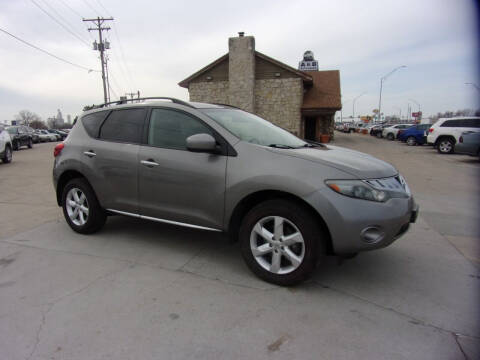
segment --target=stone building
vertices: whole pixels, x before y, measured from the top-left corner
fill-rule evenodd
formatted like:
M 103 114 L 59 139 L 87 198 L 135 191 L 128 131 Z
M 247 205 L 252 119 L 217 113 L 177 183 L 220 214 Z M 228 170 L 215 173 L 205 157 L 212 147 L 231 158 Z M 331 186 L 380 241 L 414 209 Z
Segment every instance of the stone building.
M 240 32 L 238 37 L 229 38 L 229 52 L 182 81 L 178 84 L 189 90 L 190 101 L 224 104 L 235 106 L 258 115 L 280 126 L 301 137 L 312 140 L 319 140 L 321 134 L 327 134 L 333 137 L 334 113 L 341 109 L 340 84 L 339 70 L 325 71 L 300 71 L 265 55 L 255 50 L 255 40 L 253 36 L 245 36 Z M 308 55 L 313 57 L 313 53 L 307 51 Z

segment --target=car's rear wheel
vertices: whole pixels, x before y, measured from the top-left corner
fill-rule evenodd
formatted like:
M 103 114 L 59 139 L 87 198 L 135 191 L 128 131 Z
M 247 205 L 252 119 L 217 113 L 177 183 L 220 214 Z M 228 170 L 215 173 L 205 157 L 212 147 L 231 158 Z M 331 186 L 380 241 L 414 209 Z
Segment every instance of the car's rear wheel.
M 414 136 L 409 136 L 406 141 L 406 144 L 410 146 L 413 146 L 417 144 L 417 142 Z
M 380 132 L 379 131 L 376 135 L 377 138 L 382 138 L 382 133 Z
M 387 139 L 393 141 L 394 139 L 394 134 L 392 133 L 388 133 L 387 135 Z
M 239 236 L 241 242 L 242 256 L 252 272 L 265 281 L 280 285 L 287 286 L 298 284 L 307 278 L 315 268 L 317 257 L 317 253 L 319 246 L 323 251 L 325 240 L 324 233 L 308 210 L 294 202 L 283 200 L 268 200 L 254 207 L 243 219 Z
M 441 138 L 438 142 L 437 147 L 437 151 L 442 154 L 448 154 L 453 152 L 454 148 L 454 143 L 451 139 L 447 138 Z
M 4 155 L 2 159 L 2 162 L 5 163 L 10 163 L 12 160 L 12 150 L 8 144 L 5 148 Z
M 100 205 L 93 190 L 86 180 L 82 178 L 74 178 L 68 182 L 63 190 L 62 197 L 62 206 L 65 219 L 71 228 L 78 233 L 87 234 L 94 233 L 102 228 L 106 221 L 106 212 Z

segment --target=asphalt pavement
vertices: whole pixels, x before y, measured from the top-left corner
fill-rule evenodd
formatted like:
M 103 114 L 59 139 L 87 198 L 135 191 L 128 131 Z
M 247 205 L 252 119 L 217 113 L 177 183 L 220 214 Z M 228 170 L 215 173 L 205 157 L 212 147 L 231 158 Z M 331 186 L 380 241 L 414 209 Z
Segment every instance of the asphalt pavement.
M 124 217 L 111 217 L 100 233 L 88 236 L 77 235 L 65 223 L 61 210 L 56 204 L 51 178 L 54 144 L 40 144 L 14 153 L 13 164 L 0 165 L 0 359 L 293 359 L 480 359 L 480 299 L 479 202 L 480 164 L 477 159 L 461 155 L 440 155 L 430 147 L 409 147 L 401 143 L 378 139 L 365 135 L 336 133 L 335 144 L 369 153 L 394 164 L 406 178 L 420 206 L 420 217 L 406 235 L 385 249 L 361 254 L 349 261 L 329 256 L 316 270 L 312 279 L 297 287 L 283 288 L 260 281 L 243 264 L 237 244 L 230 245 L 221 234 L 183 228 Z

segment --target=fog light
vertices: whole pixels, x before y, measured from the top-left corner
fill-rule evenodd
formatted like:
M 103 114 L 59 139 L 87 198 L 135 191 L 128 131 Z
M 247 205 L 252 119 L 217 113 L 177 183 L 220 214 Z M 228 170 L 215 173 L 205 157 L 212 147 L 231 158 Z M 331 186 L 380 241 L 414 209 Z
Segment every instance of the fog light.
M 366 228 L 361 232 L 361 240 L 369 244 L 374 244 L 379 242 L 383 240 L 385 236 L 385 233 L 375 226 L 371 226 Z

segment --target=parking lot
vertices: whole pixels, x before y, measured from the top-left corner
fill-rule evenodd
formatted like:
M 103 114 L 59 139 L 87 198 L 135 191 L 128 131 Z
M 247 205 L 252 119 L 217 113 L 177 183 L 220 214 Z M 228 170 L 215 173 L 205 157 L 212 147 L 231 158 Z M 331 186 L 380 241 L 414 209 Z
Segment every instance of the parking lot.
M 260 281 L 244 265 L 237 244 L 230 245 L 222 235 L 123 217 L 111 217 L 100 233 L 87 236 L 76 234 L 68 227 L 56 202 L 51 177 L 54 144 L 47 143 L 14 152 L 13 162 L 0 168 L 0 358 L 5 359 L 474 359 L 480 359 L 480 295 L 479 202 L 480 164 L 477 158 L 460 155 L 441 155 L 428 146 L 411 146 L 366 135 L 335 133 L 335 144 L 365 152 L 392 163 L 405 176 L 420 207 L 420 217 L 406 235 L 385 249 L 361 254 L 349 261 L 329 256 L 319 266 L 311 280 L 292 288 L 282 288 Z

